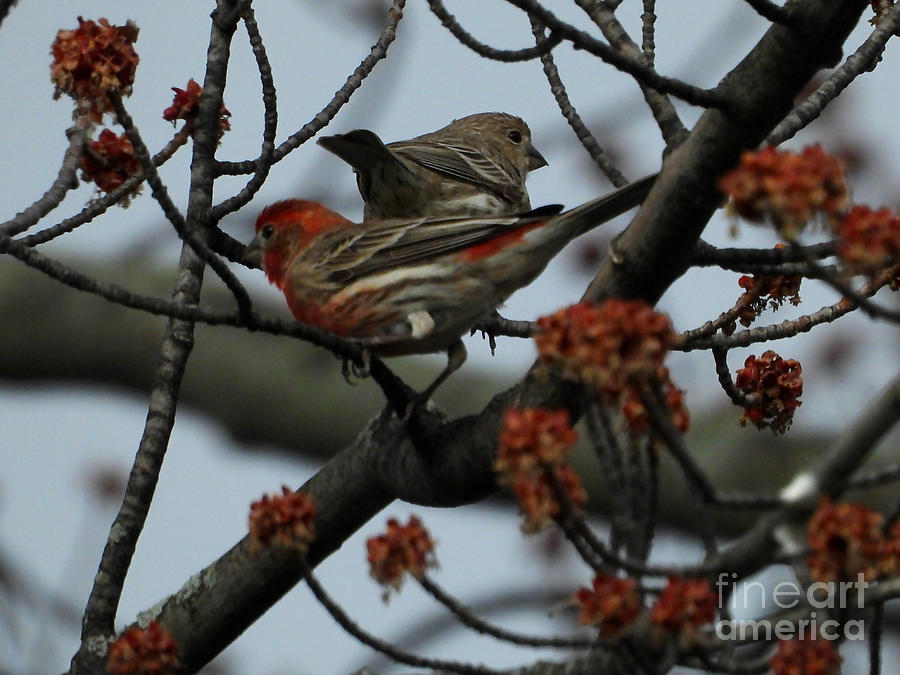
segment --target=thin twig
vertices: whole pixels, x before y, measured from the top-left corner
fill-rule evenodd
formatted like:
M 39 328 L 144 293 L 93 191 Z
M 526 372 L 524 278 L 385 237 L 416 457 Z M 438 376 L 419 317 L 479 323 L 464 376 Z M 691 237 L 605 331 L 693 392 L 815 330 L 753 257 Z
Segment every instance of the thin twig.
M 900 5 L 894 5 L 880 20 L 876 28 L 863 44 L 804 101 L 779 123 L 764 142 L 769 145 L 778 145 L 791 138 L 799 131 L 818 118 L 827 105 L 832 101 L 858 76 L 873 69 L 883 53 L 886 43 L 900 28 Z
M 625 465 L 626 469 L 626 481 L 629 495 L 628 514 L 631 524 L 629 535 L 625 541 L 625 549 L 632 558 L 646 561 L 650 552 L 646 537 L 648 513 L 647 504 L 647 489 L 646 481 L 647 477 L 642 460 L 642 446 L 632 438 L 625 448 L 627 452 Z
M 739 298 L 733 307 L 727 310 L 714 319 L 706 322 L 697 328 L 684 331 L 679 336 L 679 341 L 691 341 L 710 336 L 725 328 L 734 324 L 741 313 L 746 307 L 754 302 L 758 296 L 751 293 L 744 293 Z
M 388 49 L 395 39 L 397 26 L 402 18 L 406 0 L 395 0 L 388 12 L 389 22 L 368 54 L 335 94 L 329 103 L 316 114 L 313 119 L 298 130 L 276 148 L 272 157 L 272 164 L 277 163 L 308 140 L 329 123 L 350 98 L 378 63 L 386 57 Z M 217 162 L 216 169 L 218 175 L 237 175 L 251 173 L 256 170 L 257 160 L 247 160 L 239 162 Z
M 518 62 L 530 60 L 549 53 L 556 46 L 563 40 L 560 36 L 552 35 L 541 42 L 536 46 L 516 50 L 498 49 L 478 40 L 462 27 L 456 19 L 446 8 L 441 0 L 427 0 L 429 6 L 434 14 L 458 41 L 482 57 L 503 62 Z
M 575 0 L 577 5 L 584 11 L 599 28 L 612 47 L 621 53 L 652 68 L 654 64 L 652 56 L 649 58 L 628 34 L 614 13 L 614 8 L 601 0 Z M 668 96 L 638 80 L 639 86 L 651 112 L 655 119 L 668 149 L 672 149 L 681 143 L 687 136 L 687 131 L 680 119 L 677 111 Z
M 862 472 L 851 479 L 847 485 L 847 490 L 852 490 L 867 489 L 882 486 L 900 480 L 900 461 L 893 464 L 877 468 L 867 472 Z
M 613 432 L 611 421 L 605 408 L 596 396 L 584 396 L 585 418 L 592 447 L 600 465 L 600 473 L 611 503 L 611 526 L 610 547 L 616 551 L 620 549 L 622 536 L 629 526 L 628 506 L 628 484 L 624 479 L 624 468 L 622 460 L 622 452 L 616 436 Z
M 697 242 L 690 256 L 689 265 L 698 267 L 715 266 L 738 272 L 751 271 L 757 266 L 779 266 L 787 264 L 804 262 L 810 259 L 818 260 L 835 255 L 835 242 L 831 241 L 799 248 L 787 247 L 759 249 L 741 248 L 718 248 L 701 240 Z
M 759 15 L 774 23 L 779 23 L 791 27 L 801 28 L 787 10 L 783 7 L 775 4 L 769 0 L 745 0 Z
M 70 232 L 101 215 L 127 195 L 131 194 L 145 179 L 145 174 L 143 170 L 124 181 L 122 185 L 103 196 L 89 202 L 81 212 L 54 225 L 17 240 L 27 246 L 36 246 L 47 242 L 57 237 Z M 152 159 L 154 166 L 159 167 L 171 158 L 178 149 L 185 145 L 190 136 L 187 130 L 183 127 L 174 136 Z
M 727 108 L 728 102 L 715 90 L 707 90 L 686 83 L 680 80 L 659 75 L 656 71 L 637 60 L 625 55 L 590 35 L 559 19 L 551 12 L 534 0 L 506 0 L 511 4 L 526 12 L 535 16 L 553 32 L 572 42 L 577 47 L 600 58 L 618 69 L 631 75 L 644 84 L 660 92 L 674 95 L 691 104 L 707 108 Z
M 241 7 L 241 13 L 260 76 L 264 109 L 264 120 L 263 139 L 259 157 L 256 161 L 252 177 L 238 194 L 211 208 L 209 221 L 217 224 L 224 216 L 237 210 L 248 203 L 263 185 L 271 167 L 275 148 L 274 144 L 278 119 L 276 91 L 271 67 L 252 7 L 248 3 Z
M 247 291 L 224 261 L 216 255 L 200 237 L 197 231 L 191 229 L 172 200 L 150 156 L 149 152 L 125 107 L 120 96 L 110 93 L 109 98 L 115 111 L 118 122 L 123 127 L 146 176 L 152 195 L 182 240 L 191 246 L 197 254 L 220 278 L 234 296 L 241 316 L 248 321 L 252 315 L 252 302 Z
M 731 348 L 744 347 L 757 343 L 788 338 L 798 334 L 808 332 L 818 325 L 833 322 L 857 308 L 855 304 L 845 298 L 836 303 L 826 306 L 811 314 L 776 324 L 739 331 L 729 336 L 719 334 L 686 342 L 681 342 L 673 346 L 672 350 L 685 352 L 716 347 Z M 856 293 L 862 297 L 870 297 L 891 281 L 892 276 L 889 271 L 870 281 Z
M 591 158 L 609 179 L 615 187 L 622 187 L 628 183 L 627 179 L 617 168 L 585 124 L 570 100 L 564 84 L 561 79 L 551 52 L 547 48 L 541 56 L 543 71 L 562 115 L 566 119 L 576 136 Z M 535 17 L 530 17 L 534 37 L 538 47 L 547 47 L 549 40 L 545 35 L 545 27 Z
M 540 637 L 525 635 L 496 626 L 480 618 L 455 598 L 446 592 L 425 573 L 416 579 L 424 590 L 430 594 L 456 616 L 466 626 L 476 631 L 516 645 L 540 648 L 547 647 L 569 649 L 580 649 L 599 646 L 598 640 L 582 638 Z
M 495 313 L 478 322 L 474 328 L 474 330 L 482 331 L 489 335 L 511 337 L 526 338 L 524 339 L 532 338 L 537 328 L 536 322 L 524 320 L 513 320 L 505 318 L 497 313 Z
M 715 487 L 697 463 L 684 443 L 681 433 L 675 428 L 663 393 L 658 383 L 654 382 L 638 388 L 638 393 L 647 412 L 652 429 L 679 465 L 689 484 L 695 489 L 687 490 L 694 502 L 699 533 L 708 559 L 715 555 L 717 548 L 715 540 L 715 526 L 705 505 L 714 504 L 717 499 Z
M 870 615 L 866 623 L 866 640 L 869 650 L 869 675 L 879 675 L 882 673 L 881 662 L 881 653 L 883 634 L 884 603 L 878 602 L 868 609 L 870 609 Z
M 87 139 L 87 130 L 76 124 L 66 131 L 70 143 L 64 155 L 63 160 L 56 178 L 44 195 L 18 214 L 12 219 L 0 225 L 0 234 L 8 236 L 14 236 L 27 230 L 60 204 L 69 190 L 75 189 L 78 185 L 76 173 L 84 145 Z
M 659 471 L 659 454 L 653 443 L 645 443 L 642 448 L 646 458 L 646 487 L 645 498 L 646 504 L 644 524 L 644 548 L 647 552 L 645 558 L 649 556 L 655 535 L 660 500 Z
M 641 16 L 642 24 L 642 36 L 641 51 L 648 65 L 652 67 L 655 65 L 655 24 L 657 17 L 655 10 L 656 0 L 643 0 L 643 12 Z
M 86 292 L 122 306 L 156 315 L 215 326 L 224 325 L 300 339 L 328 350 L 339 358 L 352 360 L 357 363 L 362 363 L 362 347 L 322 329 L 292 321 L 286 321 L 252 313 L 249 320 L 238 312 L 224 312 L 205 309 L 197 305 L 184 305 L 167 299 L 136 293 L 115 284 L 101 281 L 80 273 L 14 240 L 0 236 L 0 253 L 8 253 L 30 267 L 76 290 Z M 373 378 L 379 385 L 394 410 L 401 414 L 405 411 L 408 398 L 406 387 L 376 356 L 370 356 L 369 370 Z
M 856 291 L 836 275 L 830 274 L 812 258 L 807 258 L 806 262 L 814 273 L 816 278 L 823 281 L 839 292 L 848 300 L 858 307 L 865 313 L 874 318 L 882 318 L 900 324 L 900 312 L 888 309 L 869 301 L 866 296 Z M 797 242 L 790 241 L 791 247 L 803 255 L 804 249 Z M 884 270 L 882 275 L 886 273 L 893 277 L 891 270 Z
M 150 394 L 146 421 L 126 488 L 125 496 L 108 535 L 84 614 L 80 647 L 72 661 L 72 675 L 99 672 L 104 650 L 98 650 L 114 633 L 114 622 L 127 574 L 153 499 L 174 423 L 181 382 L 194 342 L 194 322 L 170 318 L 167 326 L 155 372 L 153 389 Z M 237 17 L 229 0 L 218 0 L 213 15 L 206 80 L 221 91 L 224 87 L 230 41 L 236 26 Z M 211 202 L 213 177 L 210 170 L 215 148 L 215 136 L 196 134 L 194 141 L 189 210 L 205 212 Z M 109 94 L 109 98 L 138 156 L 159 203 L 168 217 L 181 217 L 174 205 L 166 205 L 168 196 L 144 145 L 118 95 Z M 198 305 L 202 285 L 204 262 L 185 241 L 172 294 L 175 305 Z M 20 253 L 35 260 L 39 254 L 33 249 L 18 245 Z M 0 241 L 0 248 L 12 243 Z M 204 113 L 202 98 L 200 116 Z
M 728 349 L 721 347 L 713 347 L 712 352 L 714 357 L 716 374 L 721 387 L 733 404 L 736 406 L 745 408 L 752 407 L 758 404 L 758 395 L 748 395 L 738 390 L 731 378 L 731 373 L 727 361 L 727 357 Z
M 655 432 L 665 444 L 682 470 L 689 483 L 695 488 L 706 504 L 713 504 L 716 500 L 716 492 L 715 488 L 710 480 L 696 463 L 691 454 L 684 444 L 682 436 L 674 426 L 660 392 L 642 387 L 638 390 L 642 402 L 647 411 L 652 426 Z
M 315 597 L 344 630 L 360 642 L 398 662 L 413 666 L 470 675 L 502 675 L 501 671 L 459 662 L 422 657 L 404 650 L 367 632 L 347 615 L 337 602 L 330 596 L 318 580 L 309 564 L 304 557 L 300 556 L 299 565 L 304 579 Z

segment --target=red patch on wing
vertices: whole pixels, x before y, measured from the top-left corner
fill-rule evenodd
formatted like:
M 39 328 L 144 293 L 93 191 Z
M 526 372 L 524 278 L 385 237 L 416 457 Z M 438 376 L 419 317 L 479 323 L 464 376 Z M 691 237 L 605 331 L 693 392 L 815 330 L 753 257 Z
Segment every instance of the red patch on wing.
M 463 259 L 469 262 L 475 262 L 494 255 L 508 246 L 522 240 L 523 236 L 529 231 L 545 224 L 548 220 L 540 220 L 520 227 L 479 244 L 475 245 L 464 250 L 459 254 Z

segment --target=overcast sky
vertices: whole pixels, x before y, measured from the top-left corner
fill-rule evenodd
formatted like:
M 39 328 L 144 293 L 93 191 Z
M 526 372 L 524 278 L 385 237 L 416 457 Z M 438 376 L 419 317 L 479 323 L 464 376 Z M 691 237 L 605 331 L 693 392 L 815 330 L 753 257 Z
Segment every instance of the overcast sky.
M 4 554 L 44 586 L 83 608 L 112 513 L 89 502 L 81 486 L 86 466 L 110 464 L 127 471 L 140 436 L 147 400 L 94 389 L 8 385 L 0 387 L 0 543 Z M 8 218 L 42 194 L 54 177 L 65 147 L 71 109 L 69 99 L 52 100 L 48 50 L 58 28 L 75 28 L 77 15 L 138 23 L 141 63 L 129 108 L 151 149 L 162 147 L 173 131 L 160 114 L 171 102 L 171 87 L 202 79 L 211 3 L 164 1 L 41 2 L 21 0 L 0 28 L 0 72 L 4 73 L 0 103 L 0 145 L 7 160 L 0 195 Z M 522 115 L 532 127 L 534 142 L 550 163 L 529 179 L 532 203 L 578 203 L 609 190 L 559 114 L 537 62 L 508 65 L 484 61 L 460 46 L 418 0 L 411 0 L 389 55 L 325 133 L 366 126 L 390 142 L 436 129 L 456 117 L 491 109 Z M 285 483 L 298 486 L 317 468 L 242 450 L 191 411 L 180 411 L 158 494 L 126 585 L 120 617 L 122 623 L 169 593 L 243 535 L 249 502 Z M 541 585 L 547 571 L 532 543 L 519 537 L 515 515 L 474 506 L 446 512 L 395 504 L 321 567 L 323 579 L 358 620 L 388 639 L 411 627 L 416 609 L 427 604 L 411 585 L 385 608 L 378 587 L 366 578 L 363 539 L 382 529 L 386 515 L 422 514 L 439 542 L 440 581 L 467 600 L 519 584 Z M 279 142 L 313 117 L 368 51 L 377 34 L 352 17 L 362 0 L 338 2 L 261 2 L 255 7 L 278 87 Z M 296 589 L 225 653 L 236 673 L 338 673 L 363 664 L 367 651 L 344 637 L 302 589 Z M 711 87 L 759 38 L 765 26 L 742 1 L 683 0 L 658 3 L 660 33 L 656 40 L 659 71 Z M 658 170 L 662 144 L 634 83 L 593 58 L 564 46 L 555 52 L 572 100 L 630 179 Z M 896 202 L 896 79 L 897 51 L 852 87 L 853 111 L 840 122 L 824 122 L 803 135 L 803 142 L 832 140 L 837 123 L 844 140 L 870 150 L 882 173 L 869 173 L 853 189 L 860 200 Z M 362 214 L 351 173 L 338 159 L 310 143 L 276 166 L 255 200 L 225 224 L 234 237 L 248 240 L 255 215 L 268 202 L 291 196 L 322 198 L 354 218 Z M 125 211 L 117 209 L 46 250 L 58 255 L 108 258 L 158 234 L 163 243 L 147 252 L 173 265 L 179 247 L 147 194 Z M 225 103 L 234 116 L 218 157 L 241 160 L 258 153 L 262 117 L 258 80 L 245 35 L 237 31 Z M 888 368 L 864 367 L 847 374 L 838 387 L 824 375 L 806 370 L 807 390 L 796 424 L 798 429 L 840 425 L 893 374 Z M 0 627 L 0 652 L 14 653 L 13 672 L 57 672 L 65 668 L 77 644 L 77 632 L 50 626 L 51 643 L 29 617 L 21 616 L 9 631 Z M 692 273 L 675 285 L 661 303 L 680 330 L 696 326 L 733 303 L 739 294 L 735 276 Z M 503 314 L 531 320 L 577 298 L 588 278 L 571 273 L 578 257 L 571 251 L 554 263 L 536 285 L 513 296 Z M 478 37 L 502 47 L 528 47 L 532 36 L 522 14 L 500 0 L 467 0 L 448 4 Z M 689 406 L 721 400 L 708 354 L 674 359 L 675 381 L 689 390 Z M 449 640 L 430 655 L 468 656 L 498 667 L 531 661 L 536 655 L 480 641 L 476 647 Z M 535 353 L 527 341 L 504 340 L 498 358 L 491 360 L 484 347 L 472 347 L 468 367 L 527 368 Z M 773 245 L 772 235 L 741 226 L 739 239 L 730 239 L 728 222 L 718 217 L 706 232 L 708 241 L 733 245 Z M 162 170 L 177 205 L 186 204 L 187 150 Z M 587 573 L 570 561 L 551 568 L 561 587 L 589 581 Z M 67 199 L 53 222 L 80 210 L 92 190 L 84 185 Z M 869 343 L 868 364 L 897 356 L 892 344 Z M 638 36 L 640 3 L 630 1 L 621 9 L 628 29 Z M 802 311 L 833 301 L 832 293 L 807 288 Z M 790 346 L 793 358 L 814 354 L 819 338 L 814 335 Z M 855 317 L 836 330 L 859 337 L 869 332 L 870 323 Z M 553 2 L 553 10 L 589 29 L 579 9 Z M 217 184 L 216 201 L 229 196 L 244 178 Z M 854 49 L 870 31 L 863 23 L 847 43 Z M 678 106 L 689 126 L 699 111 L 684 105 Z M 256 274 L 253 293 L 273 293 Z M 18 262 L 0 260 L 0 284 L 4 270 Z M 480 537 L 469 536 L 476 521 Z

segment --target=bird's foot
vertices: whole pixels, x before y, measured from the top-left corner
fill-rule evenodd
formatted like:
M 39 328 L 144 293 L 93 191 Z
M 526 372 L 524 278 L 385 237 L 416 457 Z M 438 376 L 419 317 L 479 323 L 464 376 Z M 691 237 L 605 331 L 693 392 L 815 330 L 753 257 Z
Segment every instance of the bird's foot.
M 348 384 L 355 385 L 357 380 L 364 379 L 370 376 L 371 355 L 368 349 L 363 348 L 361 352 L 361 359 L 358 363 L 355 359 L 349 358 L 344 358 L 342 362 L 342 374 L 345 380 Z

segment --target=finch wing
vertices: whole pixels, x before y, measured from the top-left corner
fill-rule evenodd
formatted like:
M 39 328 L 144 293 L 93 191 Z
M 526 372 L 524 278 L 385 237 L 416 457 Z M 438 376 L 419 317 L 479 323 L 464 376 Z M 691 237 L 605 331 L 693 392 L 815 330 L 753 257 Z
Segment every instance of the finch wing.
M 471 184 L 485 191 L 491 192 L 509 202 L 517 202 L 521 197 L 524 189 L 518 175 L 484 154 L 460 142 L 446 141 L 421 141 L 411 140 L 391 143 L 386 146 L 398 155 L 423 167 L 450 178 Z
M 328 282 L 346 285 L 361 278 L 400 267 L 423 264 L 442 256 L 451 254 L 494 239 L 526 226 L 533 225 L 557 214 L 563 209 L 562 205 L 548 205 L 519 216 L 480 218 L 444 218 L 403 221 L 394 220 L 363 224 L 352 232 L 346 232 L 339 241 L 332 242 L 329 252 L 310 252 L 315 259 L 328 261 Z

